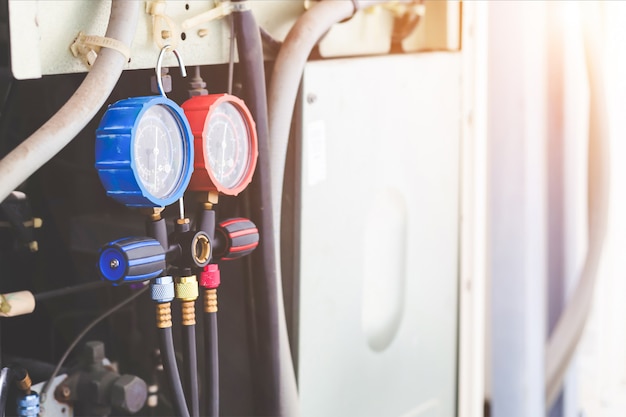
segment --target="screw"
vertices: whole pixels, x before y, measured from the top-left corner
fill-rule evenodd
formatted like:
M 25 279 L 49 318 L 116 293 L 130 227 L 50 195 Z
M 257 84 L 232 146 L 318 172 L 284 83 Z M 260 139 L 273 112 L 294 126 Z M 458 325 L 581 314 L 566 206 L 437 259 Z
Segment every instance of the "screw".
M 61 387 L 61 394 L 64 399 L 69 399 L 71 394 L 71 389 L 67 386 L 65 385 Z
M 316 102 L 317 100 L 317 96 L 313 93 L 309 93 L 306 99 L 308 104 L 312 104 Z
M 119 260 L 117 259 L 113 259 L 112 261 L 111 259 L 110 266 L 113 270 L 114 269 L 118 267 L 119 267 Z

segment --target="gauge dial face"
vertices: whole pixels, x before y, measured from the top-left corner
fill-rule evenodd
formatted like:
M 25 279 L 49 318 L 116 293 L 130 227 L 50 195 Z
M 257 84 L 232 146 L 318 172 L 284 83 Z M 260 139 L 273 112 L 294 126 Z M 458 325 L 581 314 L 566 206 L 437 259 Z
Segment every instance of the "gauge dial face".
M 224 187 L 230 189 L 235 188 L 246 176 L 250 167 L 251 154 L 250 135 L 246 121 L 238 108 L 230 102 L 223 102 L 210 112 L 210 118 L 204 132 L 204 141 L 206 162 L 214 180 Z
M 185 141 L 180 123 L 173 111 L 164 105 L 159 104 L 151 107 L 143 113 L 137 125 L 133 146 L 133 159 L 138 180 L 149 193 L 156 198 L 166 198 L 176 191 L 184 173 Z

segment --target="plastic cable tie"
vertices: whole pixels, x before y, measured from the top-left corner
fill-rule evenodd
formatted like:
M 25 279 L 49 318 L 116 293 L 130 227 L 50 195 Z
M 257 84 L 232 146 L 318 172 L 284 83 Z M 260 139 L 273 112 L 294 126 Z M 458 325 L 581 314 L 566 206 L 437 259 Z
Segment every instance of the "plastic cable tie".
M 166 13 L 166 2 L 162 0 L 156 0 L 146 2 L 146 12 L 152 16 L 152 32 L 153 40 L 160 50 L 167 45 L 169 45 L 176 50 L 181 33 L 176 24 Z M 167 32 L 168 36 L 163 35 Z
M 122 42 L 116 39 L 92 35 L 86 35 L 82 32 L 80 32 L 74 41 L 70 48 L 74 56 L 83 58 L 83 59 L 90 68 L 93 65 L 99 51 L 103 47 L 115 50 L 122 54 L 126 59 L 127 62 L 130 58 L 130 48 Z
M 241 2 L 231 3 L 232 11 L 239 12 L 241 12 L 251 10 L 251 5 L 250 7 L 249 1 L 243 1 Z
M 241 3 L 223 2 L 217 5 L 213 8 L 207 11 L 185 20 L 181 25 L 183 30 L 187 30 L 201 24 L 206 23 L 223 18 L 231 14 L 233 10 L 244 10 L 239 7 L 249 7 L 246 2 Z

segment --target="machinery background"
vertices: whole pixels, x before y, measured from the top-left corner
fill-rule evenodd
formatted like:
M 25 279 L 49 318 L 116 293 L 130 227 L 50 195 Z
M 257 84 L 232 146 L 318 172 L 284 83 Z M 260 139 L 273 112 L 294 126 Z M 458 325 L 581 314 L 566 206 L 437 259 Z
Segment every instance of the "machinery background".
M 377 0 L 267 1 L 52 1 L 0 0 L 0 195 L 9 197 L 0 204 L 0 360 L 0 406 L 7 414 L 55 416 L 127 414 L 154 415 L 172 415 L 184 408 L 168 363 L 189 364 L 189 313 L 190 299 L 169 311 L 160 293 L 157 317 L 139 285 L 113 286 L 98 279 L 95 264 L 103 244 L 129 254 L 128 243 L 150 244 L 159 267 L 168 262 L 179 279 L 187 265 L 181 261 L 183 229 L 204 226 L 210 210 L 218 222 L 229 218 L 260 239 L 251 257 L 221 263 L 219 346 L 220 415 L 341 416 L 580 416 L 624 415 L 623 282 L 623 147 L 625 6 L 618 2 L 521 2 L 391 1 L 369 8 Z M 201 212 L 191 192 L 185 196 L 189 224 L 174 206 L 163 211 L 130 209 L 108 198 L 94 166 L 94 134 L 108 105 L 128 98 L 156 94 L 157 75 L 172 87 L 173 108 L 195 94 L 229 92 L 244 99 L 256 121 L 260 156 L 251 186 L 238 196 L 203 194 Z M 128 24 L 121 44 L 102 39 L 109 15 L 123 6 L 127 17 L 138 11 L 137 31 Z M 90 86 L 80 92 L 95 99 L 83 101 L 53 129 L 63 135 L 42 134 L 38 128 L 62 106 L 76 102 L 74 92 L 83 82 Z M 177 70 L 158 72 L 157 54 L 165 54 L 164 68 L 180 65 L 163 44 L 174 45 L 190 71 L 185 80 Z M 117 239 L 151 234 L 146 218 L 156 223 L 162 214 L 168 225 L 158 241 Z M 198 329 L 199 362 L 216 364 L 211 336 L 203 346 L 202 326 Z M 173 320 L 176 349 L 156 350 L 166 333 L 153 327 Z M 254 16 L 263 30 L 239 30 L 245 17 Z M 87 324 L 111 307 L 111 315 L 83 335 Z M 200 393 L 209 399 L 218 384 L 202 383 Z M 216 323 L 215 298 L 206 297 L 211 308 L 209 323 Z M 160 290 L 173 280 L 161 276 L 156 284 Z M 607 282 L 607 265 L 619 272 Z M 230 228 L 221 235 L 231 237 L 241 231 Z M 185 248 L 187 258 L 203 255 Z M 14 308 L 27 299 L 24 311 Z
M 457 1 L 426 1 L 408 14 L 386 6 L 368 9 L 333 27 L 313 51 L 298 99 L 287 162 L 282 223 L 283 277 L 288 328 L 299 381 L 303 416 L 377 415 L 386 412 L 404 416 L 454 415 L 457 409 L 459 262 L 462 130 L 463 68 L 461 45 L 461 4 Z M 43 219 L 42 227 L 32 230 L 39 248 L 35 253 L 17 242 L 11 229 L 0 229 L 0 294 L 26 289 L 38 293 L 97 281 L 96 262 L 100 246 L 122 236 L 144 235 L 144 215 L 107 198 L 94 167 L 94 133 L 106 108 L 102 108 L 80 135 L 19 187 L 27 196 L 34 217 Z M 4 156 L 52 116 L 64 104 L 84 79 L 89 56 L 73 56 L 71 48 L 80 34 L 104 35 L 111 2 L 5 0 L 0 3 L 0 48 L 2 112 L 0 116 L 0 156 Z M 87 380 L 110 381 L 86 396 L 106 403 L 120 374 L 139 376 L 147 385 L 147 404 L 139 415 L 172 415 L 172 407 L 157 352 L 152 302 L 141 296 L 89 332 L 61 370 L 74 376 L 67 381 L 58 377 L 51 388 L 72 397 Z M 226 17 L 184 28 L 186 20 L 231 4 L 209 1 L 144 1 L 128 64 L 106 104 L 130 97 L 151 95 L 151 80 L 159 48 L 154 33 L 175 44 L 190 72 L 197 65 L 210 94 L 227 92 L 229 81 L 230 20 Z M 2 363 L 16 363 L 28 369 L 34 384 L 44 381 L 73 338 L 98 314 L 137 290 L 94 284 L 90 291 L 42 300 L 33 314 L 0 321 Z M 221 416 L 255 415 L 254 363 L 250 354 L 254 338 L 254 300 L 250 292 L 249 261 L 222 262 L 219 319 Z M 315 1 L 247 1 L 265 32 L 266 73 L 270 75 L 277 48 L 295 22 Z M 216 218 L 243 216 L 249 212 L 250 197 L 246 191 L 238 197 L 221 196 Z M 48 405 L 45 415 L 108 415 L 111 409 L 85 407 L 84 399 L 77 408 Z M 174 69 L 169 74 L 173 88 L 168 97 L 180 104 L 189 97 L 189 82 Z M 396 370 L 413 369 L 395 390 L 386 383 Z M 241 67 L 235 64 L 233 95 L 244 96 Z M 388 294 L 377 294 L 376 288 L 383 275 L 394 282 Z M 117 393 L 113 404 L 116 413 L 131 413 L 136 407 L 123 405 Z M 341 248 L 335 238 L 337 231 L 360 244 Z M 177 216 L 176 206 L 163 212 L 168 222 Z M 167 55 L 163 66 L 176 66 L 173 56 Z M 386 152 L 365 151 L 385 143 Z M 438 188 L 430 197 L 419 186 Z M 437 310 L 436 322 L 422 313 Z M 323 343 L 322 336 L 333 337 L 332 345 Z M 435 107 L 428 97 L 441 96 Z M 382 317 L 371 312 L 384 307 Z

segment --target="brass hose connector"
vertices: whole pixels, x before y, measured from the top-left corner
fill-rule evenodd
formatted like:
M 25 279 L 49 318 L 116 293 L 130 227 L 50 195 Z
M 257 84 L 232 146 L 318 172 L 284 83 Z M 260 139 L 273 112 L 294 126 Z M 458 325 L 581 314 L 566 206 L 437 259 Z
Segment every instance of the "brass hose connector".
M 209 313 L 216 313 L 218 310 L 217 289 L 208 289 L 204 291 L 204 312 Z
M 30 394 L 31 390 L 32 382 L 28 372 L 25 372 L 25 373 L 24 377 L 16 381 L 16 386 L 22 391 L 27 394 Z
M 187 326 L 196 325 L 195 314 L 195 301 L 184 301 L 181 303 L 182 319 L 182 325 Z
M 167 302 L 168 303 L 162 303 L 156 304 L 156 322 L 158 328 L 168 328 L 172 327 L 171 303 Z

